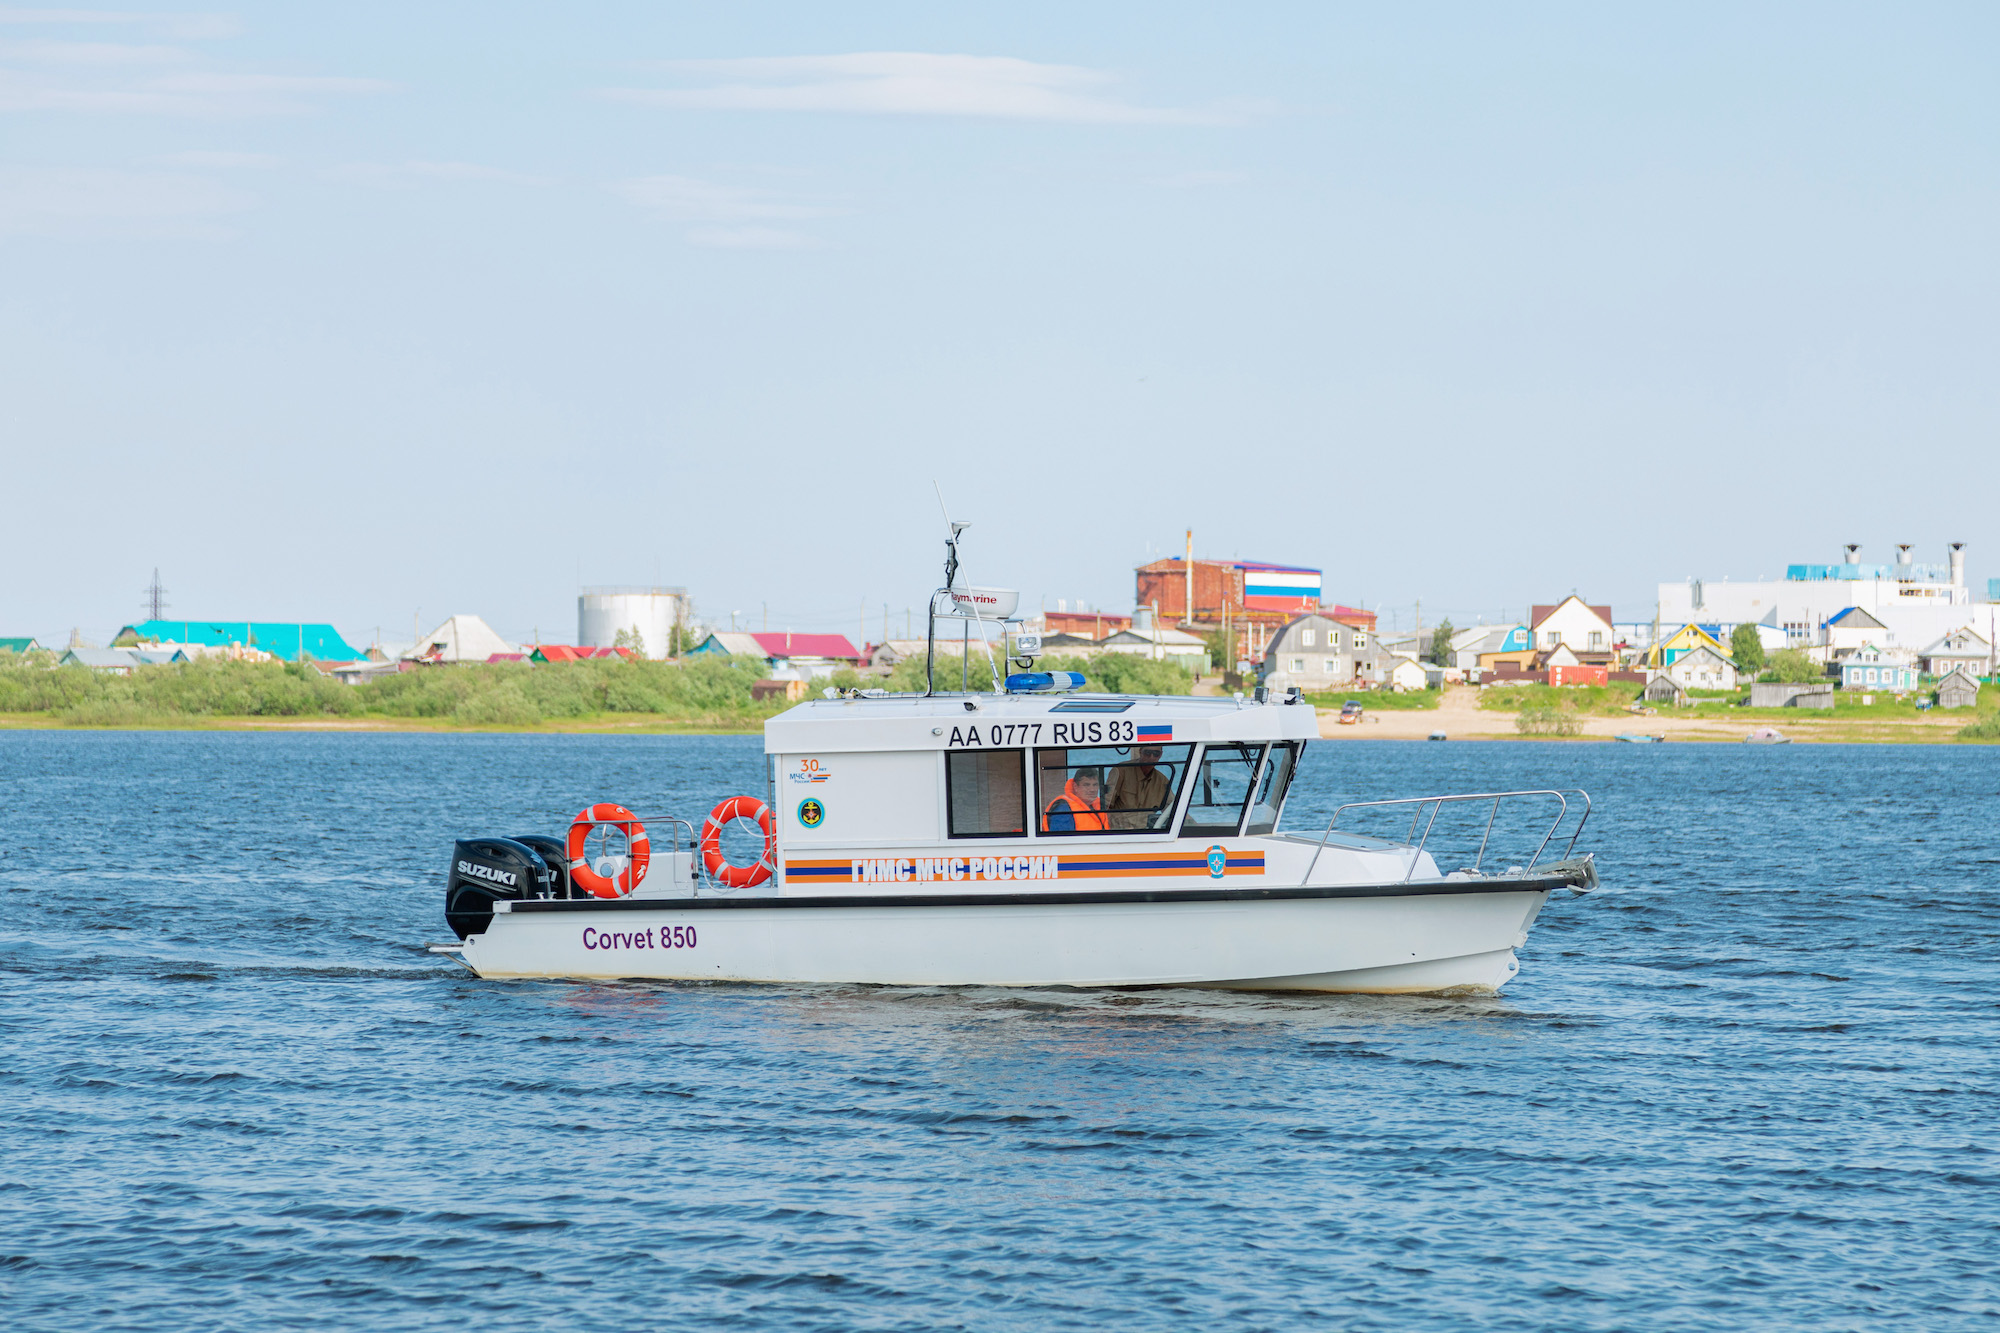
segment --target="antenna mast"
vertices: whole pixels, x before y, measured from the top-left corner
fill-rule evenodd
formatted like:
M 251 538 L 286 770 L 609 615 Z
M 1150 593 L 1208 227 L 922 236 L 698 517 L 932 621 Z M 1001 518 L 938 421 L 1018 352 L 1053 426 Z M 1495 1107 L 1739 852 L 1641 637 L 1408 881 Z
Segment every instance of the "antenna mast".
M 159 570 L 156 566 L 151 583 L 143 592 L 145 597 L 144 607 L 147 611 L 149 620 L 157 621 L 163 619 L 163 613 L 169 604 L 166 599 L 167 590 L 161 585 Z

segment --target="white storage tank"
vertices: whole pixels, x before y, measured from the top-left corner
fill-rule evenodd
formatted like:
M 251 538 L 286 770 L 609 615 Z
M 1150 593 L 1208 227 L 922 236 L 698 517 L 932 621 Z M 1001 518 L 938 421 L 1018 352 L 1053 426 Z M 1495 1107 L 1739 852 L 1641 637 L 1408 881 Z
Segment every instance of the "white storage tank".
M 688 602 L 685 588 L 655 587 L 584 587 L 579 598 L 578 645 L 586 647 L 614 647 L 620 631 L 637 632 L 644 657 L 658 660 L 669 656 L 674 626 L 685 623 Z

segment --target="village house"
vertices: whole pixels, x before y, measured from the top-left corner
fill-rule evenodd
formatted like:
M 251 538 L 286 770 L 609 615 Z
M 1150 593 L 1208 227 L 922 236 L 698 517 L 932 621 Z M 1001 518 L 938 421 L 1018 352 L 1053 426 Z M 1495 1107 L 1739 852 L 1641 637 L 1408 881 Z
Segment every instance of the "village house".
M 1106 636 L 1093 647 L 1098 651 L 1117 652 L 1171 662 L 1197 676 L 1205 675 L 1210 667 L 1208 644 L 1201 636 L 1157 624 L 1150 608 L 1139 608 L 1130 628 Z
M 1663 668 L 1663 672 L 1690 690 L 1732 690 L 1737 688 L 1738 674 L 1734 664 L 1725 654 L 1704 645 L 1678 654 L 1672 664 Z
M 1962 667 L 1955 667 L 1938 682 L 1936 693 L 1937 706 L 1942 709 L 1970 708 L 1977 706 L 1980 682 L 1977 676 Z
M 1919 654 L 1921 667 L 1928 674 L 1941 677 L 1962 666 L 1974 679 L 1985 673 L 1992 663 L 1992 644 L 1968 626 L 1950 632 L 1928 646 Z
M 762 657 L 775 679 L 827 677 L 842 667 L 859 666 L 865 658 L 843 634 L 775 632 L 745 633 L 729 631 L 717 631 L 709 634 L 688 656 L 719 654 Z
M 1918 673 L 1908 659 L 1864 642 L 1840 662 L 1841 688 L 1848 690 L 1877 689 L 1891 691 L 1905 691 L 1915 688 L 1918 682 Z
M 1470 627 L 1453 635 L 1453 664 L 1463 670 L 1492 671 L 1504 660 L 1521 667 L 1532 660 L 1534 651 L 1527 626 L 1517 624 Z
M 1830 662 L 1840 662 L 1864 647 L 1895 646 L 1895 637 L 1882 622 L 1869 612 L 1859 607 L 1848 607 L 1828 619 L 1822 627 L 1820 647 L 1825 650 L 1824 657 Z
M 1345 688 L 1358 682 L 1373 683 L 1381 679 L 1381 650 L 1370 632 L 1317 613 L 1310 613 L 1293 618 L 1275 631 L 1264 658 L 1263 675 L 1282 674 L 1303 691 L 1314 692 Z
M 1426 688 L 1435 669 L 1427 669 L 1424 664 L 1408 654 L 1394 654 L 1389 657 L 1384 682 L 1386 687 L 1399 691 L 1412 691 Z
M 1646 664 L 1651 667 L 1664 668 L 1670 666 L 1682 655 L 1704 648 L 1724 657 L 1729 657 L 1729 651 L 1717 635 L 1699 624 L 1685 624 L 1650 649 L 1646 656 Z
M 1594 665 L 1607 665 L 1611 663 L 1617 638 L 1612 623 L 1610 606 L 1590 606 L 1574 594 L 1555 605 L 1537 605 L 1532 608 L 1529 627 L 1533 645 L 1542 652 L 1565 646 L 1582 662 Z

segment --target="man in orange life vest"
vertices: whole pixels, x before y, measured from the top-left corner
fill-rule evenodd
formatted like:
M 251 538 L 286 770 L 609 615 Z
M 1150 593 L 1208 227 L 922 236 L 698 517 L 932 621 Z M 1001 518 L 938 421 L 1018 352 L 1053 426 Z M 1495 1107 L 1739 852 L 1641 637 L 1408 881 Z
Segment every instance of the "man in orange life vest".
M 1063 794 L 1050 802 L 1044 811 L 1043 832 L 1062 833 L 1105 831 L 1108 827 L 1107 816 L 1101 812 L 1099 773 L 1094 768 L 1078 768 L 1064 785 Z

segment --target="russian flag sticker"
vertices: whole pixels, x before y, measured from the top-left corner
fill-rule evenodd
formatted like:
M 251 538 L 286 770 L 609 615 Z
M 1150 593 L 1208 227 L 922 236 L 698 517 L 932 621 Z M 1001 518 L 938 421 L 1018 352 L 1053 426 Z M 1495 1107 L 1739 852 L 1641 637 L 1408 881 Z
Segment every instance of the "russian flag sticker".
M 1163 743 L 1171 741 L 1173 737 L 1173 730 L 1170 724 L 1162 725 L 1140 725 L 1137 729 L 1137 739 L 1139 743 Z

